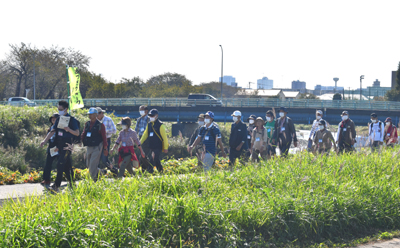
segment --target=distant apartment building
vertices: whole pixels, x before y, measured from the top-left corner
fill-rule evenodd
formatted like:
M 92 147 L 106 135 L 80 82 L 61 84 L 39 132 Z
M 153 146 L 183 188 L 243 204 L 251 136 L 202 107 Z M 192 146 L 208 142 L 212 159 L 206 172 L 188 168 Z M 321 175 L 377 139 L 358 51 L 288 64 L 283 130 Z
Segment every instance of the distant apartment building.
M 229 86 L 233 87 L 237 87 L 237 83 L 235 81 L 236 79 L 234 77 L 230 76 L 223 76 L 223 78 L 222 82 Z M 221 82 L 221 77 L 219 77 L 219 82 Z
M 331 93 L 335 93 L 335 86 L 326 86 L 316 85 L 314 88 L 314 95 L 321 95 Z M 336 93 L 339 93 L 343 92 L 344 88 L 344 87 L 337 86 L 336 89 Z
M 397 71 L 392 71 L 391 78 L 391 88 L 394 89 L 396 88 L 396 81 Z
M 268 79 L 267 77 L 263 77 L 262 79 L 258 79 L 257 82 L 257 89 L 272 89 L 273 87 L 273 80 Z
M 298 81 L 292 81 L 292 88 L 293 90 L 297 90 L 302 93 L 304 93 L 306 90 L 306 82 L 301 81 L 297 80 Z

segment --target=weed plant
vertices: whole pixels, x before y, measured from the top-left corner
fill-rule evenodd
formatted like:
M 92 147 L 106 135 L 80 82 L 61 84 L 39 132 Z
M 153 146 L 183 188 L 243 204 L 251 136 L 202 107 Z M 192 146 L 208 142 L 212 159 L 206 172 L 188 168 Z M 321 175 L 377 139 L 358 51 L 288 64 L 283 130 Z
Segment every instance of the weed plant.
M 391 229 L 400 228 L 399 167 L 399 147 L 372 154 L 368 151 L 340 156 L 319 157 L 305 152 L 290 156 L 286 159 L 274 159 L 258 164 L 248 164 L 238 167 L 232 172 L 228 170 L 214 170 L 206 174 L 139 176 L 123 180 L 101 180 L 94 184 L 90 178 L 84 180 L 73 190 L 67 189 L 60 195 L 28 196 L 23 200 L 7 201 L 0 210 L 0 247 L 236 247 L 331 246 L 344 240 L 364 235 L 375 229 Z

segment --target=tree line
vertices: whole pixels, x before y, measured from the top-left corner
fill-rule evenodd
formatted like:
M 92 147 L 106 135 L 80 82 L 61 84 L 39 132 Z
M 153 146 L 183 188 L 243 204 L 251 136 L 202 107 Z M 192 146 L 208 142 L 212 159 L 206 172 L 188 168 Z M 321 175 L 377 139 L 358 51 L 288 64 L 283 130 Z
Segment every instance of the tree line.
M 36 91 L 36 99 L 60 99 L 67 98 L 67 84 L 66 65 L 77 66 L 81 77 L 80 87 L 81 93 L 83 98 L 125 98 L 140 97 L 147 98 L 151 97 L 155 98 L 160 97 L 186 97 L 191 93 L 203 93 L 210 94 L 218 98 L 221 94 L 221 87 L 219 82 L 207 82 L 196 85 L 182 74 L 169 72 L 159 75 L 153 76 L 147 80 L 137 77 L 129 78 L 123 78 L 117 83 L 110 82 L 100 74 L 89 70 L 91 58 L 83 53 L 72 48 L 63 48 L 56 46 L 38 48 L 30 44 L 21 43 L 19 44 L 10 44 L 10 49 L 3 60 L 0 60 L 0 100 L 4 100 L 10 97 L 27 95 L 25 89 L 29 89 L 27 97 L 33 100 L 33 86 L 35 77 Z M 240 89 L 223 84 L 223 97 L 232 97 Z

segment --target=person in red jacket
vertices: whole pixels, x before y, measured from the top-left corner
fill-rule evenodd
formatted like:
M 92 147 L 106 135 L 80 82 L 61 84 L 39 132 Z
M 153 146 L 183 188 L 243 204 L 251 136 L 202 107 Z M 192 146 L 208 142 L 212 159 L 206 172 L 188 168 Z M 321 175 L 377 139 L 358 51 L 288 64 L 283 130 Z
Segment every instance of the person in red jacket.
M 397 143 L 398 139 L 397 129 L 395 125 L 393 125 L 392 120 L 389 116 L 385 121 L 386 125 L 385 124 L 384 137 L 384 142 L 385 142 L 387 146 L 394 147 L 395 144 Z

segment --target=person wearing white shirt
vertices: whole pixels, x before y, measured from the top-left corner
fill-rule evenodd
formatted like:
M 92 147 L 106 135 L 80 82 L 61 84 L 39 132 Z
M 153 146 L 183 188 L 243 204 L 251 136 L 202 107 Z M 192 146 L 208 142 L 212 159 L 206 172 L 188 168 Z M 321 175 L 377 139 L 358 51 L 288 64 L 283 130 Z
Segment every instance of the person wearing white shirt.
M 369 125 L 369 138 L 371 147 L 371 151 L 374 152 L 378 150 L 379 152 L 380 147 L 383 143 L 384 135 L 384 127 L 385 129 L 384 123 L 378 120 L 377 115 L 378 114 L 372 113 L 371 116 L 371 122 Z

